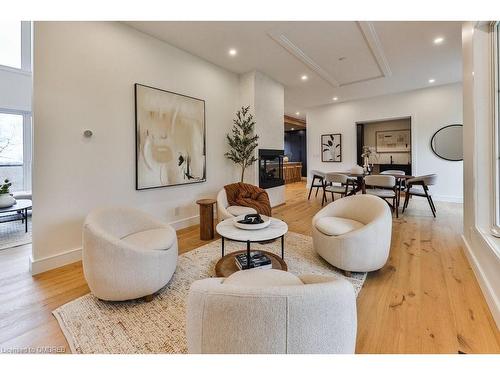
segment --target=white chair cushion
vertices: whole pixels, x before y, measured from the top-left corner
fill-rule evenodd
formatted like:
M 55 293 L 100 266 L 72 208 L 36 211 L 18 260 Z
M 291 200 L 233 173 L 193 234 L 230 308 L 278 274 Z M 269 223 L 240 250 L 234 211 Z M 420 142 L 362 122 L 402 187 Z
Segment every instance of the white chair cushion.
M 391 198 L 395 197 L 395 192 L 391 190 L 385 189 L 366 189 L 366 194 L 373 195 L 384 198 Z
M 166 250 L 170 248 L 173 244 L 176 238 L 175 232 L 167 229 L 161 228 L 159 229 L 154 229 L 142 231 L 125 236 L 121 240 L 133 246 L 143 250 Z
M 284 286 L 303 285 L 304 283 L 298 277 L 291 273 L 284 271 L 272 269 L 268 269 L 264 270 L 260 269 L 253 269 L 249 270 L 237 271 L 224 280 L 224 284 L 253 287 L 258 287 L 262 286 L 266 287 L 273 286 Z
M 255 208 L 240 206 L 230 206 L 225 209 L 231 214 L 231 215 L 236 216 L 251 214 L 254 214 L 258 212 L 254 209 Z
M 326 235 L 333 236 L 339 236 L 358 229 L 363 228 L 364 224 L 358 221 L 353 220 L 339 217 L 322 217 L 315 222 L 316 228 L 321 232 Z
M 346 190 L 345 186 L 341 186 L 335 185 L 333 186 L 328 186 L 324 189 L 328 192 L 339 193 L 344 194 Z M 348 193 L 349 192 L 352 190 L 350 186 L 348 189 Z

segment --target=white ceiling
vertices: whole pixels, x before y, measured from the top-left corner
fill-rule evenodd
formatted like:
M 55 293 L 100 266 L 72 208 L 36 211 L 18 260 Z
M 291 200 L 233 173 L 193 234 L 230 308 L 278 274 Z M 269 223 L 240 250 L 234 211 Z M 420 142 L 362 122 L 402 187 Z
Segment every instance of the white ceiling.
M 428 87 L 430 78 L 436 79 L 434 85 L 438 85 L 462 81 L 461 46 L 461 22 L 361 22 L 341 21 L 323 22 L 317 21 L 297 22 L 126 22 L 137 29 L 236 73 L 244 73 L 256 69 L 281 82 L 285 88 L 285 114 L 304 119 L 307 108 L 332 103 L 335 95 L 339 102 Z M 445 42 L 436 46 L 432 41 L 438 37 L 443 37 Z M 237 50 L 237 56 L 231 56 L 227 53 L 231 47 Z M 306 82 L 301 79 L 301 75 L 308 75 Z

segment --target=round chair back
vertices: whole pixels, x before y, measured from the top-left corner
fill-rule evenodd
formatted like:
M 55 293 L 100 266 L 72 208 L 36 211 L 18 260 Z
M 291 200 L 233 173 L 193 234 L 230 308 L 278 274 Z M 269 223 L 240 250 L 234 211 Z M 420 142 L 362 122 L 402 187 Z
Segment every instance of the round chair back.
M 347 175 L 336 173 L 327 173 L 325 180 L 327 181 L 325 182 L 346 184 L 349 179 Z
M 386 188 L 393 188 L 396 184 L 396 180 L 394 176 L 386 175 L 370 175 L 364 177 L 365 184 L 371 186 L 381 187 Z
M 385 174 L 396 175 L 404 175 L 406 174 L 405 171 L 399 170 L 387 170 L 379 173 L 382 175 L 387 175 Z

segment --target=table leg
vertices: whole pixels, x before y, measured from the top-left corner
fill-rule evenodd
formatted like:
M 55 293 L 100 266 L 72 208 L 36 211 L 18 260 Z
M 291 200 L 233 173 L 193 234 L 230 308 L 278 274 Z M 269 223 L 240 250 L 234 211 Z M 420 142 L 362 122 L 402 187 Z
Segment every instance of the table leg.
M 28 231 L 28 214 L 27 214 L 28 212 L 27 207 L 24 211 L 25 228 L 25 233 L 29 232 Z
M 225 245 L 224 238 L 225 237 L 221 236 L 222 252 L 222 257 L 224 257 L 225 248 L 224 247 Z
M 284 261 L 284 236 L 285 235 L 281 236 L 281 256 Z
M 247 241 L 247 269 L 250 269 L 251 268 L 250 259 L 251 259 L 250 252 L 250 241 Z

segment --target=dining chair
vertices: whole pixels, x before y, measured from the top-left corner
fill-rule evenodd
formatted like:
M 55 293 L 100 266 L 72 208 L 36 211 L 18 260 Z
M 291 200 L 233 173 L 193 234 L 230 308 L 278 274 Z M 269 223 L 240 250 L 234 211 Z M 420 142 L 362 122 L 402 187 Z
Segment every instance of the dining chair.
M 388 203 L 392 210 L 396 212 L 396 217 L 398 217 L 398 200 L 396 178 L 390 175 L 370 175 L 364 177 L 365 186 L 367 186 L 366 190 L 366 194 L 374 195 L 379 197 L 383 199 Z M 388 200 L 392 200 L 392 204 Z
M 313 170 L 311 171 L 312 179 L 308 196 L 309 201 L 313 188 L 317 188 L 316 189 L 315 197 L 317 197 L 319 189 L 320 188 L 322 188 L 324 192 L 325 178 L 325 173 L 317 170 Z M 315 181 L 318 180 L 317 184 Z
M 437 174 L 431 174 L 429 175 L 420 176 L 406 180 L 405 200 L 402 211 L 403 212 L 407 207 L 411 196 L 417 196 L 426 197 L 432 212 L 433 216 L 436 217 L 436 208 L 433 201 L 429 186 L 436 184 L 437 180 Z
M 341 197 L 347 196 L 348 194 L 353 192 L 355 187 L 353 181 L 347 175 L 336 173 L 327 173 L 325 176 L 325 187 L 323 191 L 322 206 L 327 202 L 326 192 L 332 193 L 331 194 L 333 202 L 335 199 L 334 194 L 336 193 L 341 195 Z
M 399 208 L 401 194 L 401 190 L 406 187 L 405 180 L 400 178 L 396 178 L 396 182 L 398 186 L 398 190 L 397 192 L 398 196 L 398 200 L 397 205 Z M 406 175 L 406 172 L 401 170 L 386 170 L 379 173 L 382 175 L 388 175 L 386 174 L 393 175 Z

